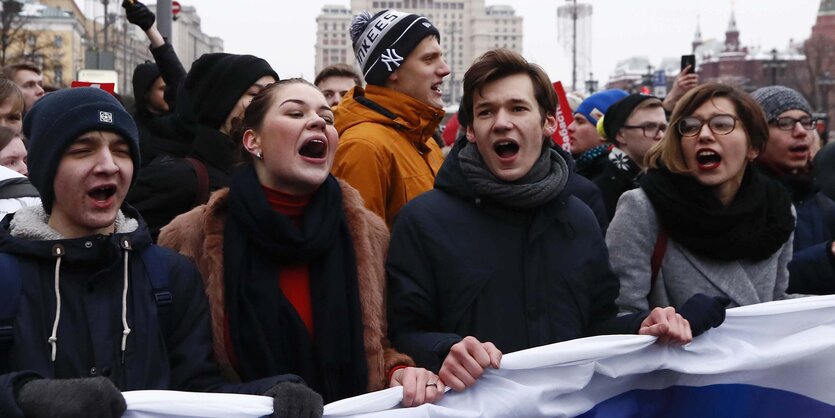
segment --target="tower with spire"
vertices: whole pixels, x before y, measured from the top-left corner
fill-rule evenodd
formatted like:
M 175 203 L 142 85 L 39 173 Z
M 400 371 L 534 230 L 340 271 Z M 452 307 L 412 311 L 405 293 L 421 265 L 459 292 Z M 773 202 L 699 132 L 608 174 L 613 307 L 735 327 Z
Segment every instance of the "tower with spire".
M 697 23 L 693 41 L 692 42 L 692 53 L 696 53 L 697 48 L 702 45 L 703 41 L 701 32 L 700 27 L 700 19 L 697 15 Z
M 812 29 L 812 36 L 819 35 L 835 39 L 835 0 L 821 0 L 820 6 L 818 12 L 816 22 Z
M 728 29 L 726 30 L 725 47 L 724 52 L 736 52 L 740 50 L 739 33 L 736 22 L 735 15 L 734 6 L 732 1 L 732 7 L 730 19 Z

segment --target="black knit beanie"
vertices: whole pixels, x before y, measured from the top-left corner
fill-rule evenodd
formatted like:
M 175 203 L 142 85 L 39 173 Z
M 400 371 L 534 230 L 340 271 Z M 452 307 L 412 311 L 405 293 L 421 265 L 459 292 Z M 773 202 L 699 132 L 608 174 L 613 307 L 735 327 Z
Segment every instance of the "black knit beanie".
M 156 63 L 148 61 L 138 65 L 133 72 L 132 84 L 134 97 L 136 104 L 136 108 L 144 107 L 145 103 L 145 95 L 153 84 L 157 77 L 161 76 L 160 70 Z
M 226 120 L 229 114 L 242 95 L 261 77 L 270 75 L 279 80 L 278 75 L 265 60 L 251 55 L 242 55 L 223 53 L 211 53 L 203 55 L 194 62 L 186 77 L 184 86 L 187 93 L 196 119 L 199 124 L 218 130 Z
M 605 138 L 612 143 L 617 145 L 616 136 L 617 132 L 625 125 L 627 120 L 637 106 L 644 101 L 650 99 L 658 99 L 655 96 L 637 93 L 633 93 L 621 99 L 609 106 L 602 120 Z
M 28 156 L 29 178 L 31 182 L 40 193 L 45 212 L 50 213 L 54 199 L 53 185 L 56 171 L 65 150 L 81 135 L 93 131 L 106 131 L 118 134 L 128 142 L 134 167 L 133 183 L 140 164 L 139 140 L 137 128 L 133 119 L 115 97 L 100 89 L 85 87 L 61 90 L 42 96 L 26 114 L 23 125 L 23 133 L 29 139 Z
M 433 35 L 440 41 L 440 36 L 438 30 L 426 17 L 398 11 L 393 9 L 388 9 L 371 16 L 368 12 L 364 11 L 354 17 L 350 29 L 356 60 L 362 71 L 363 77 L 368 84 L 379 85 L 384 85 L 389 75 L 395 71 L 415 48 L 421 42 L 428 36 Z

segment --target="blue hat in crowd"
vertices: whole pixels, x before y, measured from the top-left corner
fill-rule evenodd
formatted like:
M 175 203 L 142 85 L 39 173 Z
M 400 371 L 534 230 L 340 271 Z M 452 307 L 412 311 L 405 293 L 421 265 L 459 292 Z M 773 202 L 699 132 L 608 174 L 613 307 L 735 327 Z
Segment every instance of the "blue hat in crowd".
M 50 213 L 54 199 L 53 185 L 56 171 L 65 150 L 82 134 L 94 131 L 106 131 L 118 134 L 128 142 L 134 167 L 140 167 L 140 160 L 138 131 L 134 120 L 117 99 L 102 89 L 84 87 L 60 90 L 43 96 L 27 113 L 23 123 L 23 133 L 29 139 L 28 152 L 29 180 L 40 193 L 45 212 Z M 136 178 L 134 174 L 132 181 Z
M 611 89 L 598 92 L 591 95 L 582 102 L 575 111 L 575 114 L 581 114 L 591 123 L 596 126 L 599 120 L 606 112 L 611 105 L 629 95 L 626 91 L 619 89 Z

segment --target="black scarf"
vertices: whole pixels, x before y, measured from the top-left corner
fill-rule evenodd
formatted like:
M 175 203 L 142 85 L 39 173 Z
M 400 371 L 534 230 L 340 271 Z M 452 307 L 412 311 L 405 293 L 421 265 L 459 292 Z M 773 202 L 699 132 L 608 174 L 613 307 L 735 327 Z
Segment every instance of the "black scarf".
M 725 261 L 746 259 L 756 261 L 767 259 L 786 243 L 794 229 L 794 218 L 791 212 L 791 199 L 779 184 L 764 177 L 749 165 L 746 169 L 739 190 L 731 203 L 725 207 L 714 194 L 712 187 L 703 185 L 691 176 L 673 173 L 665 168 L 651 169 L 640 179 L 640 184 L 654 207 L 662 228 L 676 241 L 692 252 L 712 259 Z
M 224 232 L 224 268 L 226 306 L 233 349 L 237 359 L 241 376 L 246 381 L 286 373 L 298 374 L 328 402 L 365 393 L 368 381 L 358 287 L 358 278 L 353 243 L 344 214 L 341 189 L 332 175 L 322 184 L 306 208 L 301 229 L 288 218 L 272 209 L 252 167 L 247 167 L 235 173 L 231 181 L 228 209 Z M 278 282 L 280 266 L 306 264 L 309 268 L 312 310 L 315 337 L 312 341 L 304 324 L 291 304 L 282 293 Z
M 528 172 L 521 178 L 512 182 L 503 181 L 495 176 L 486 166 L 475 144 L 467 143 L 458 154 L 461 170 L 467 182 L 476 194 L 488 197 L 503 205 L 514 208 L 530 209 L 540 207 L 557 196 L 564 189 L 568 179 L 569 171 L 567 164 L 563 157 L 556 151 L 547 146 L 543 146 L 540 156 Z

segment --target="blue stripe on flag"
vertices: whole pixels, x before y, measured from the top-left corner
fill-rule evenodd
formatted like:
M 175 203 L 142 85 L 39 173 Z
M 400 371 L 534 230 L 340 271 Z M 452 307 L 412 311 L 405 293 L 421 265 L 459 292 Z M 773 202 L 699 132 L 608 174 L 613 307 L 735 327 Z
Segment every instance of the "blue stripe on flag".
M 701 417 L 756 417 L 761 418 L 776 417 L 835 417 L 835 405 L 830 405 L 796 393 L 782 390 L 742 384 L 719 384 L 700 387 L 676 386 L 658 390 L 632 390 L 609 399 L 597 405 L 591 410 L 581 415 L 580 418 L 598 418 L 629 417 L 633 418 L 666 417 L 692 418 Z

